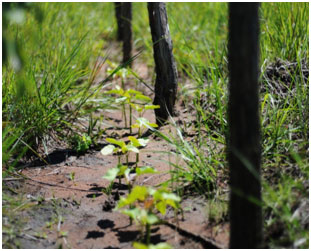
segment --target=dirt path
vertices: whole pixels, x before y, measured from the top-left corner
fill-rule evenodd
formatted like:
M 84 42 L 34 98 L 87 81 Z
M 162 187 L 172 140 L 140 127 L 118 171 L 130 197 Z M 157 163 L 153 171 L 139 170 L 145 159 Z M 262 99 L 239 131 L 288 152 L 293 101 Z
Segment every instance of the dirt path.
M 68 152 L 64 151 L 54 152 L 54 159 L 66 160 L 50 166 L 27 168 L 22 173 L 30 178 L 23 189 L 29 197 L 36 201 L 40 201 L 39 197 L 46 198 L 35 209 L 29 219 L 26 227 L 30 236 L 39 232 L 47 234 L 47 239 L 38 239 L 22 238 L 22 248 L 54 248 L 62 246 L 64 248 L 132 248 L 132 243 L 140 237 L 139 229 L 134 224 L 130 225 L 129 218 L 121 213 L 112 210 L 119 196 L 127 195 L 127 188 L 124 184 L 120 187 L 115 186 L 110 197 L 101 191 L 108 186 L 109 182 L 102 178 L 106 172 L 117 164 L 117 158 L 113 156 L 103 156 L 98 149 L 79 157 L 73 155 L 65 157 Z M 161 225 L 152 227 L 151 243 L 167 242 L 175 248 L 207 248 L 214 243 L 219 247 L 226 247 L 228 242 L 228 223 L 223 222 L 215 226 L 208 221 L 208 214 L 205 200 L 202 196 L 194 197 L 189 196 L 184 198 L 181 204 L 184 211 L 184 221 L 179 214 L 177 223 L 172 210 L 168 212 L 165 218 L 171 225 Z M 153 176 L 143 175 L 137 181 L 137 185 L 154 186 L 170 178 L 168 159 L 168 154 L 159 151 L 171 152 L 172 148 L 163 140 L 150 136 L 151 140 L 140 156 L 141 164 L 155 167 L 161 173 Z M 120 113 L 112 113 L 110 117 L 119 122 Z M 46 227 L 48 222 L 55 222 L 50 228 Z M 162 130 L 169 130 L 169 126 L 165 126 Z M 130 156 L 130 161 L 134 160 L 134 156 Z M 180 225 L 177 230 L 173 227 Z M 122 133 L 122 130 L 114 133 Z M 150 113 L 147 117 L 153 116 Z M 74 179 L 71 178 L 74 172 Z

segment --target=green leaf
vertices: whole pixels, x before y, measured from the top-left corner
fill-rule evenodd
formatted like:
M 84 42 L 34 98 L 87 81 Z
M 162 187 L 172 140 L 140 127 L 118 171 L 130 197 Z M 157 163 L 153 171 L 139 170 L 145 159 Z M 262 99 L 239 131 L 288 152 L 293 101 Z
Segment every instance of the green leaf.
M 155 245 L 150 244 L 148 248 L 151 249 L 172 249 L 172 248 L 169 244 L 165 243 L 159 243 Z
M 146 124 L 153 128 L 157 128 L 159 126 L 155 123 L 148 123 Z
M 144 125 L 148 123 L 149 123 L 148 119 L 144 118 L 145 117 L 141 117 L 136 120 L 140 125 Z
M 141 214 L 141 210 L 138 208 L 135 208 L 131 209 L 125 209 L 120 212 L 122 213 L 129 216 L 131 218 L 135 220 L 135 222 L 137 222 L 139 217 Z
M 133 146 L 138 147 L 142 145 L 140 143 L 139 140 L 132 136 L 129 136 L 128 138 L 131 142 Z
M 140 117 L 142 118 L 139 118 L 136 120 L 141 127 L 142 125 L 147 128 L 154 128 L 158 127 L 158 125 L 154 123 L 150 123 L 146 118 Z
M 125 98 L 129 99 L 131 98 L 131 95 L 127 92 L 126 91 L 123 95 L 123 97 L 127 97 Z
M 147 213 L 146 222 L 151 225 L 157 223 L 159 220 L 157 216 L 153 214 L 149 213 L 148 215 Z
M 132 136 L 130 136 L 127 138 L 131 141 L 132 145 L 136 147 L 143 146 L 143 147 L 146 146 L 149 141 L 149 139 L 144 139 L 142 138 L 138 139 Z
M 127 168 L 124 173 L 125 178 L 127 183 L 130 183 L 130 179 L 129 175 L 131 170 L 129 169 L 131 168 Z
M 142 92 L 136 90 L 130 89 L 127 91 L 130 95 L 142 95 Z
M 126 170 L 130 170 L 128 168 L 128 166 L 123 165 L 119 164 L 117 167 L 119 170 L 118 175 L 122 176 L 123 175 L 124 175 Z
M 147 188 L 144 186 L 135 186 L 132 190 L 130 194 L 128 195 L 128 199 L 130 202 L 131 203 L 137 200 L 137 199 L 141 201 L 144 201 L 148 194 Z
M 148 245 L 142 243 L 134 242 L 133 245 L 134 248 L 139 249 L 172 249 L 172 248 L 169 244 L 165 243 L 159 243 L 155 245 L 152 244 Z
M 114 152 L 115 146 L 113 145 L 109 145 L 105 146 L 101 151 L 101 154 L 106 155 L 112 154 Z
M 132 145 L 127 145 L 127 150 L 130 151 L 137 153 L 139 153 L 139 149 Z
M 145 107 L 145 110 L 150 110 L 159 109 L 160 107 L 160 105 L 145 105 L 144 109 Z
M 130 106 L 137 111 L 140 112 L 144 110 L 144 107 L 143 106 L 131 103 Z
M 137 175 L 150 174 L 154 174 L 158 173 L 155 169 L 154 167 L 147 166 L 143 166 L 141 167 L 137 167 L 136 169 L 136 173 Z
M 149 249 L 149 246 L 145 244 L 136 242 L 134 242 L 133 245 L 134 248 L 137 249 Z
M 146 96 L 142 94 L 137 94 L 135 97 L 135 99 L 142 101 L 149 102 L 153 101 L 152 100 L 151 98 Z
M 106 141 L 112 144 L 117 145 L 121 148 L 125 146 L 125 142 L 121 141 L 118 141 L 112 138 L 106 138 Z
M 123 154 L 127 153 L 129 149 L 128 150 L 128 146 L 124 144 L 121 148 Z
M 117 103 L 120 103 L 125 101 L 129 98 L 125 97 L 123 97 L 115 99 L 116 104 Z
M 161 201 L 163 200 L 162 193 L 157 190 L 153 189 L 149 191 L 150 195 L 152 195 L 155 201 Z
M 131 204 L 127 198 L 121 197 L 115 209 L 113 210 L 116 210 L 120 208 L 124 207 Z
M 163 199 L 172 200 L 178 202 L 182 199 L 181 198 L 175 194 L 173 193 L 164 193 L 162 194 L 163 198 Z
M 149 141 L 149 139 L 139 138 L 141 139 L 138 139 L 139 142 L 141 146 L 145 147 Z
M 68 236 L 68 231 L 60 231 L 60 235 L 61 237 L 65 237 Z
M 112 90 L 110 90 L 105 92 L 105 94 L 113 94 L 122 95 L 124 91 L 123 90 L 123 89 L 118 90 L 116 89 Z
M 178 205 L 175 201 L 171 200 L 165 200 L 165 202 L 168 206 L 169 205 L 174 208 L 177 209 L 180 207 Z
M 149 246 L 145 244 L 137 242 L 134 242 L 133 244 L 133 248 L 140 249 L 149 249 Z
M 138 128 L 142 127 L 138 124 L 136 123 L 131 126 L 134 130 L 134 128 Z
M 166 214 L 166 203 L 162 201 L 161 201 L 157 203 L 156 202 L 156 207 L 161 214 L 164 215 Z
M 106 179 L 110 181 L 113 181 L 117 176 L 119 172 L 119 168 L 117 167 L 113 168 L 112 168 L 107 171 L 107 172 L 102 178 Z

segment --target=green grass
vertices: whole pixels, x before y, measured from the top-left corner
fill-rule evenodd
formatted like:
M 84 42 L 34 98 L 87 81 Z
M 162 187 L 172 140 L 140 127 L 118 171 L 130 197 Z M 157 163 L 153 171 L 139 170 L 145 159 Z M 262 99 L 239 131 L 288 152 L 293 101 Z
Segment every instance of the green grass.
M 36 151 L 38 147 L 43 145 L 45 149 L 51 137 L 68 142 L 76 133 L 82 137 L 83 132 L 79 132 L 81 127 L 75 123 L 77 119 L 89 114 L 94 111 L 108 107 L 111 102 L 107 97 L 105 102 L 90 102 L 90 98 L 95 99 L 98 91 L 104 84 L 94 87 L 94 79 L 98 73 L 98 69 L 95 65 L 95 59 L 99 56 L 105 58 L 108 52 L 101 49 L 108 44 L 101 37 L 111 35 L 112 27 L 108 26 L 101 17 L 112 10 L 103 6 L 94 4 L 75 5 L 75 4 L 43 3 L 37 5 L 43 17 L 42 21 L 38 22 L 30 9 L 23 25 L 11 23 L 6 33 L 7 37 L 16 37 L 17 43 L 23 48 L 20 53 L 23 64 L 22 71 L 15 72 L 11 65 L 3 68 L 3 119 L 11 137 L 17 137 L 21 136 L 20 147 L 26 146 L 33 149 L 32 153 Z M 14 152 L 18 152 L 19 146 Z M 90 29 L 93 25 L 94 29 Z
M 2 112 L 3 120 L 2 149 L 4 166 L 11 171 L 18 160 L 27 152 L 35 155 L 42 147 L 47 154 L 48 145 L 53 139 L 85 151 L 91 145 L 88 136 L 94 144 L 101 130 L 94 132 L 102 118 L 97 118 L 93 113 L 107 108 L 113 103 L 112 99 L 102 94 L 101 90 L 108 81 L 99 86 L 94 85 L 94 79 L 97 75 L 97 68 L 93 66 L 98 56 L 105 58 L 109 53 L 110 43 L 116 36 L 116 26 L 113 3 L 37 3 L 38 8 L 43 16 L 41 23 L 36 18 L 36 10 L 31 8 L 27 13 L 27 20 L 22 24 L 10 24 L 4 34 L 7 38 L 16 39 L 20 49 L 23 66 L 21 72 L 15 72 L 12 65 L 3 66 L 2 85 Z M 309 3 L 262 3 L 260 9 L 260 67 L 262 142 L 263 195 L 265 216 L 265 231 L 270 232 L 273 227 L 279 225 L 282 230 L 281 241 L 276 237 L 267 237 L 269 247 L 292 247 L 293 243 L 300 239 L 307 238 L 302 247 L 308 247 L 308 231 L 290 217 L 299 201 L 308 197 L 308 192 L 302 183 L 309 178 L 308 168 L 309 124 L 309 79 L 304 74 L 304 70 L 309 68 Z M 192 124 L 185 123 L 178 126 L 180 132 L 161 136 L 176 148 L 176 155 L 181 156 L 182 162 L 171 161 L 173 166 L 172 179 L 176 182 L 190 182 L 202 193 L 209 193 L 212 187 L 217 194 L 219 193 L 216 182 L 218 175 L 227 176 L 227 170 L 225 146 L 227 130 L 227 94 L 228 76 L 227 63 L 228 7 L 226 3 L 167 3 L 168 20 L 179 74 L 179 99 L 183 100 L 187 108 L 193 105 L 196 122 Z M 148 19 L 147 3 L 137 3 L 133 4 L 133 40 L 135 51 L 143 50 L 139 58 L 152 70 L 154 66 L 152 43 Z M 268 72 L 277 67 L 282 67 L 285 78 L 281 76 L 268 76 Z M 187 142 L 182 134 L 189 131 L 197 133 L 191 142 Z M 88 128 L 77 124 L 81 117 L 92 123 Z M 113 57 L 113 63 L 120 63 Z M 298 170 L 299 175 L 291 170 Z M 273 64 L 279 60 L 279 65 Z

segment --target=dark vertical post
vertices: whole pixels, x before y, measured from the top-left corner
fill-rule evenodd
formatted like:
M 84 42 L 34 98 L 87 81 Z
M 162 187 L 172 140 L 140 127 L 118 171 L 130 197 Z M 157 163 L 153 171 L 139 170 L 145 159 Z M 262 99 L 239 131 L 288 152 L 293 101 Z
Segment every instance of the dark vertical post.
M 122 3 L 120 2 L 116 2 L 114 3 L 115 5 L 115 14 L 117 22 L 117 39 L 118 41 L 122 41 L 122 26 L 121 11 L 121 7 Z
M 168 118 L 169 114 L 173 115 L 174 111 L 174 107 L 176 98 L 177 88 L 177 71 L 175 62 L 172 51 L 173 48 L 169 30 L 166 10 L 166 6 L 164 2 L 158 3 L 153 2 L 148 4 L 149 19 L 152 37 L 154 54 L 156 76 L 154 105 L 160 105 L 160 109 L 155 109 L 156 120 L 159 125 L 163 124 Z
M 262 244 L 262 219 L 260 169 L 261 156 L 260 133 L 259 105 L 258 82 L 259 35 L 258 3 L 229 3 L 229 10 L 229 92 L 228 115 L 229 126 L 228 157 L 230 173 L 230 248 L 260 248 Z
M 131 2 L 123 2 L 121 6 L 122 31 L 123 49 L 123 63 L 124 63 L 128 62 L 131 58 L 132 44 L 132 29 L 131 25 L 132 15 L 132 6 Z M 131 66 L 131 62 L 127 65 Z

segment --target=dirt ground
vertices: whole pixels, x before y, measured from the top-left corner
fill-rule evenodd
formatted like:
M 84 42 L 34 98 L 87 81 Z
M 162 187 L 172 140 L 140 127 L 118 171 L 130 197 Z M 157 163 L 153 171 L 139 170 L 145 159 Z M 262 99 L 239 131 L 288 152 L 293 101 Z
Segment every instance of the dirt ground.
M 129 218 L 113 209 L 119 197 L 127 194 L 127 188 L 124 183 L 120 188 L 116 184 L 110 197 L 101 191 L 108 186 L 109 182 L 102 178 L 106 172 L 117 164 L 117 156 L 104 156 L 100 153 L 100 149 L 94 149 L 79 157 L 68 150 L 56 150 L 49 156 L 54 164 L 46 166 L 28 167 L 21 172 L 29 178 L 22 188 L 26 196 L 38 204 L 24 216 L 28 219 L 25 228 L 29 234 L 20 239 L 22 248 L 132 248 L 132 241 L 138 241 L 140 234 L 138 227 L 130 223 Z M 169 224 L 153 226 L 151 243 L 167 242 L 175 248 L 203 248 L 228 247 L 228 222 L 220 222 L 216 224 L 208 220 L 207 200 L 202 196 L 192 196 L 188 195 L 183 198 L 181 205 L 184 210 L 184 220 L 178 214 L 177 221 L 172 210 L 165 215 L 165 219 Z M 167 153 L 173 150 L 167 143 L 151 135 L 147 147 L 143 149 L 140 158 L 140 164 L 154 166 L 161 174 L 143 175 L 137 181 L 137 185 L 155 186 L 169 179 L 171 174 L 167 173 L 171 168 L 167 161 L 169 157 Z M 121 112 L 114 112 L 106 115 L 114 122 L 121 123 Z M 108 130 L 107 134 L 117 134 L 121 136 L 126 135 L 125 130 Z M 45 233 L 47 238 L 38 238 L 36 233 Z M 54 224 L 48 228 L 46 223 L 54 220 Z M 153 115 L 151 112 L 145 116 L 152 120 Z M 160 130 L 168 130 L 171 126 L 167 125 Z M 129 160 L 134 162 L 134 154 Z M 73 172 L 75 178 L 70 177 Z

